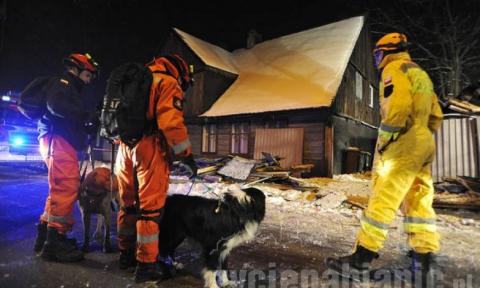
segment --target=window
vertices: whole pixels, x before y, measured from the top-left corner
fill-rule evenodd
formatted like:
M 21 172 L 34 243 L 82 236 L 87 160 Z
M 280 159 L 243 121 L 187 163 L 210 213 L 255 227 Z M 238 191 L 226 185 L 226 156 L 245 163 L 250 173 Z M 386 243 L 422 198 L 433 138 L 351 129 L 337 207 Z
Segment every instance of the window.
M 363 98 L 363 79 L 361 75 L 358 71 L 356 71 L 355 78 L 355 94 L 357 99 L 361 101 Z
M 371 85 L 369 85 L 370 91 L 369 107 L 373 108 L 374 106 L 374 101 L 375 91 L 373 86 Z
M 217 132 L 216 125 L 214 124 L 208 124 L 203 127 L 202 138 L 202 152 L 209 153 L 215 153 L 216 151 Z
M 248 124 L 244 123 L 239 123 L 235 124 L 232 124 L 231 129 L 231 153 L 236 154 L 248 154 L 248 147 L 249 129 Z

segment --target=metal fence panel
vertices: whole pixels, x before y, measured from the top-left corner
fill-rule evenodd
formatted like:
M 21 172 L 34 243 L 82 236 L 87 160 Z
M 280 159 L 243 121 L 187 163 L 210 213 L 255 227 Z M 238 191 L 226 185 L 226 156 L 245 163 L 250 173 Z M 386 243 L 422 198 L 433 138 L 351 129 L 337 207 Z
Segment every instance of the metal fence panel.
M 455 114 L 447 114 L 442 122 L 442 125 L 435 135 L 436 149 L 436 156 L 432 168 L 434 182 L 440 182 L 445 177 L 467 176 L 474 177 L 479 177 L 479 158 L 478 160 L 480 137 L 479 139 L 480 118 Z

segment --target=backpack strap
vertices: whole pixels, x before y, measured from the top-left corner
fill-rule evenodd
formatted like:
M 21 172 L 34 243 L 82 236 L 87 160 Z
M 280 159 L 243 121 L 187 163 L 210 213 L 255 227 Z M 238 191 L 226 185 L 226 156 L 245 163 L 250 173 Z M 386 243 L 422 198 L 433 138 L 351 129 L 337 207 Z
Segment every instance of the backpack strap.
M 158 129 L 156 118 L 156 110 L 154 106 L 153 108 L 153 117 L 152 121 L 150 121 L 149 125 L 145 130 L 145 135 L 153 135 L 151 134 L 157 133 Z M 156 80 L 158 80 L 157 85 L 162 81 L 162 79 L 158 77 L 155 77 L 155 74 L 160 74 L 167 75 L 171 77 L 173 77 L 171 74 L 166 71 L 156 70 L 154 71 L 152 71 L 153 77 L 154 75 L 152 84 L 155 83 Z M 155 107 L 157 102 L 160 99 L 155 99 Z

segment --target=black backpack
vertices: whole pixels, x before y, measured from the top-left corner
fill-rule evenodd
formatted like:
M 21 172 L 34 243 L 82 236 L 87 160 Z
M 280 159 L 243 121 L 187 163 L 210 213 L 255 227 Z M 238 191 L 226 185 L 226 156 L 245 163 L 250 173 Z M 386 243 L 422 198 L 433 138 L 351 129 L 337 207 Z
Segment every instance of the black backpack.
M 101 117 L 101 124 L 100 135 L 112 141 L 119 140 L 133 148 L 140 140 L 147 130 L 151 128 L 152 124 L 147 121 L 147 111 L 151 85 L 153 80 L 152 72 L 142 64 L 138 63 L 126 63 L 113 70 L 109 77 L 107 84 L 106 93 L 103 100 L 103 105 Z
M 46 104 L 46 97 L 47 99 L 46 90 L 47 86 L 53 78 L 51 77 L 38 77 L 28 84 L 25 89 L 21 93 L 19 98 L 17 101 L 17 106 L 19 111 L 26 117 L 32 120 L 38 120 L 45 114 L 47 109 Z

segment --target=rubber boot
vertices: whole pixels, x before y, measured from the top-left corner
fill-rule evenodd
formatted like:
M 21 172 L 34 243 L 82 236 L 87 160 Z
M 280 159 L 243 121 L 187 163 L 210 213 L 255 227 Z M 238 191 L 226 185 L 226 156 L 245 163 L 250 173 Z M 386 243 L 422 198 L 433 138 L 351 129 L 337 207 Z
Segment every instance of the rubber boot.
M 59 236 L 61 240 L 66 242 L 70 244 L 70 245 L 76 249 L 78 249 L 77 240 L 74 238 L 66 238 L 68 237 L 64 234 L 59 234 Z
M 43 247 L 47 237 L 47 223 L 45 222 L 40 222 L 36 224 L 37 228 L 37 235 L 34 246 L 34 251 L 38 257 Z M 77 240 L 73 238 L 67 238 L 66 235 L 60 234 L 59 234 L 61 238 L 65 239 L 66 241 L 76 248 L 77 248 Z
M 377 253 L 369 250 L 361 246 L 357 246 L 356 251 L 352 254 L 347 256 L 336 258 L 330 258 L 330 257 L 326 259 L 326 266 L 336 272 L 343 277 L 358 281 L 361 281 L 363 277 L 363 279 L 369 279 L 370 275 L 369 274 L 371 262 L 378 257 Z
M 66 262 L 76 262 L 84 259 L 83 253 L 75 248 L 67 238 L 62 235 L 54 228 L 48 226 L 47 231 L 47 238 L 44 245 L 40 255 L 43 259 L 51 261 Z
M 38 256 L 42 249 L 46 240 L 47 236 L 47 223 L 45 222 L 40 222 L 36 224 L 37 230 L 37 235 L 34 246 L 34 251 L 37 255 Z
M 124 250 L 120 250 L 119 268 L 122 270 L 123 270 L 127 269 L 131 267 L 135 267 L 137 263 L 136 261 L 135 248 L 131 248 L 131 249 Z
M 418 288 L 426 288 L 435 287 L 434 278 L 435 271 L 437 270 L 436 260 L 435 259 L 436 257 L 434 253 L 421 253 L 413 252 L 412 255 L 412 267 L 411 267 L 413 279 L 412 280 L 413 287 Z
M 156 262 L 152 263 L 147 263 L 137 262 L 137 264 L 135 274 L 135 281 L 136 283 L 140 283 L 148 281 L 156 281 L 161 280 L 163 279 L 163 275 L 161 271 Z

